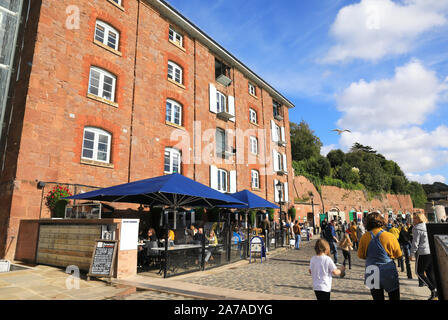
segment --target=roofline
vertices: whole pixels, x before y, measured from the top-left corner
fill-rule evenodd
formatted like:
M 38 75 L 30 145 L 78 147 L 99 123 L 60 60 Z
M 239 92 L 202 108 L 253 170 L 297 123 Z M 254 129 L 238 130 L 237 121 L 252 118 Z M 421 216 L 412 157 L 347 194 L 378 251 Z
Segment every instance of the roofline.
M 232 67 L 236 67 L 242 71 L 245 76 L 262 87 L 270 93 L 272 97 L 280 101 L 289 108 L 295 108 L 294 104 L 291 102 L 280 93 L 244 64 L 194 24 L 168 3 L 163 0 L 144 0 L 158 9 L 163 14 L 170 18 L 186 31 L 192 37 L 202 41 L 205 45 L 215 53 L 233 64 Z

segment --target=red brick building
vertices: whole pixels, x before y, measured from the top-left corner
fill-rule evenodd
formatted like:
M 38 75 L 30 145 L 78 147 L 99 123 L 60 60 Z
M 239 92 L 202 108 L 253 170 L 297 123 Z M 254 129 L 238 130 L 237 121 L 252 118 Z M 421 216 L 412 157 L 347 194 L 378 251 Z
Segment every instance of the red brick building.
M 43 191 L 36 186 L 39 181 L 104 187 L 176 172 L 224 192 L 235 192 L 248 189 L 271 201 L 280 201 L 273 185 L 280 181 L 284 187 L 283 201 L 293 203 L 293 172 L 291 164 L 288 109 L 294 107 L 292 103 L 164 1 L 156 0 L 41 0 L 24 7 L 23 14 L 27 16 L 18 41 L 24 40 L 23 49 L 17 52 L 15 60 L 17 66 L 5 115 L 9 123 L 2 132 L 1 147 L 2 170 L 0 184 L 0 256 L 13 259 L 20 220 L 49 217 L 42 207 Z

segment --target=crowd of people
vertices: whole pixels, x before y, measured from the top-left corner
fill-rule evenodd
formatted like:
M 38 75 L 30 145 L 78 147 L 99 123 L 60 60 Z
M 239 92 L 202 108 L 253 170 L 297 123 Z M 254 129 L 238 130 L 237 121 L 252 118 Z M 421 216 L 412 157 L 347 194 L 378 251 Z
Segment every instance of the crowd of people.
M 330 300 L 332 276 L 344 277 L 347 263 L 350 271 L 351 267 L 351 252 L 356 251 L 359 258 L 365 260 L 365 273 L 364 282 L 370 290 L 371 295 L 374 300 L 384 300 L 386 291 L 390 300 L 400 300 L 400 286 L 397 265 L 403 273 L 405 265 L 409 276 L 411 276 L 409 261 L 416 261 L 416 273 L 422 286 L 426 285 L 430 291 L 429 301 L 437 298 L 437 293 L 434 272 L 426 227 L 427 220 L 424 214 L 414 214 L 413 224 L 403 221 L 387 221 L 379 212 L 372 212 L 367 215 L 363 221 L 349 223 L 332 220 L 327 222 L 326 218 L 321 224 L 321 236 L 315 244 L 316 255 L 311 258 L 310 265 L 310 271 L 313 281 L 313 287 L 318 300 Z M 338 246 L 342 251 L 344 259 L 341 265 L 338 260 Z

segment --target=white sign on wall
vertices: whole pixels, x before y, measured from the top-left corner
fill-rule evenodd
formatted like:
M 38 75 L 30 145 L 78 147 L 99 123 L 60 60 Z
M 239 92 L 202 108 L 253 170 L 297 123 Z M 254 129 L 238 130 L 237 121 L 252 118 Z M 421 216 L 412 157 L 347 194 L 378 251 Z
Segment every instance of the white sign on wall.
M 137 250 L 138 242 L 139 219 L 123 219 L 122 222 L 121 226 L 120 239 L 120 251 L 129 250 Z

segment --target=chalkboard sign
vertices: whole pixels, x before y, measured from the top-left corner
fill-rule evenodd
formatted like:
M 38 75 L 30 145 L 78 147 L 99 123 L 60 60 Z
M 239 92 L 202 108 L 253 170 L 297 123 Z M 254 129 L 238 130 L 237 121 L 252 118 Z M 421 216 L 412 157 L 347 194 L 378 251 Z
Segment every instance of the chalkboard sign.
M 113 264 L 115 260 L 117 245 L 117 240 L 96 240 L 96 244 L 93 252 L 92 259 L 89 272 L 87 276 L 89 281 L 91 276 L 96 277 L 111 277 L 113 269 Z
M 260 255 L 261 264 L 264 256 L 266 261 L 266 256 L 264 242 L 262 238 L 258 236 L 256 236 L 252 238 L 250 242 L 250 257 L 249 262 L 250 264 L 252 260 L 252 256 L 254 255 L 254 259 L 256 254 L 260 254 Z

